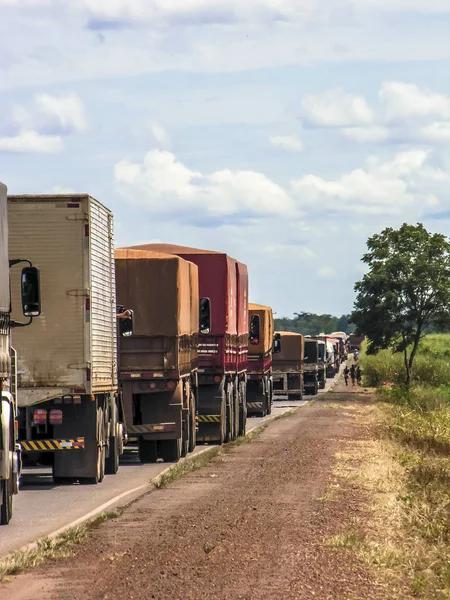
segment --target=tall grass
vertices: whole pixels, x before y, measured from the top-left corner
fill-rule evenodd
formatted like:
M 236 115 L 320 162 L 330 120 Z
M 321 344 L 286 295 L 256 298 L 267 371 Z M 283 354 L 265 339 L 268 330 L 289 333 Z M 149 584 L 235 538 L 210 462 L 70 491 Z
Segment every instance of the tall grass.
M 416 384 L 445 387 L 450 387 L 450 335 L 444 334 L 435 334 L 427 336 L 422 340 L 413 366 L 412 381 Z M 405 370 L 402 353 L 394 353 L 390 350 L 381 350 L 375 355 L 365 354 L 364 347 L 360 359 L 364 377 L 364 384 L 371 387 L 377 387 L 386 382 L 401 385 L 405 379 Z
M 362 353 L 361 360 L 365 384 L 378 388 L 378 394 L 386 418 L 385 425 L 387 432 L 398 449 L 395 458 L 404 470 L 404 488 L 396 501 L 401 535 L 399 542 L 400 552 L 409 557 L 408 569 L 413 581 L 412 590 L 414 596 L 430 599 L 450 600 L 450 335 L 436 335 L 426 336 L 421 342 L 414 367 L 412 386 L 407 389 L 402 385 L 405 375 L 402 355 L 385 350 L 373 356 Z

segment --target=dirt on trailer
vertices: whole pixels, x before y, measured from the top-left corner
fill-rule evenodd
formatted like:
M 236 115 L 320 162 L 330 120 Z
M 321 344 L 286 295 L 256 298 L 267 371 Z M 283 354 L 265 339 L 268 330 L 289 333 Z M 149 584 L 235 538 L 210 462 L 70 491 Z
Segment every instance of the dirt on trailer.
M 47 599 L 100 600 L 122 599 L 197 600 L 262 600 L 271 599 L 372 600 L 410 597 L 401 590 L 388 589 L 377 581 L 372 569 L 347 547 L 343 533 L 350 530 L 356 520 L 364 522 L 370 505 L 364 491 L 348 479 L 340 481 L 335 472 L 336 458 L 350 441 L 362 441 L 372 434 L 362 420 L 353 418 L 351 407 L 370 407 L 373 397 L 370 391 L 340 385 L 332 392 L 301 408 L 292 416 L 274 421 L 254 441 L 233 447 L 199 470 L 186 475 L 164 488 L 151 492 L 126 508 L 122 515 L 101 525 L 75 552 L 70 559 L 47 562 L 43 567 L 19 576 L 0 587 L 0 595 L 11 600 Z M 340 492 L 335 497 L 329 492 L 337 486 Z

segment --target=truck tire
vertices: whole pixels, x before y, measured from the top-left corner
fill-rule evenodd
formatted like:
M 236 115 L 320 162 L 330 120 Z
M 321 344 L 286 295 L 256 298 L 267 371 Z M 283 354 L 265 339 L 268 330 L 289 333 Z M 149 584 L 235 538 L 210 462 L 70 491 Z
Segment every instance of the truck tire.
M 189 439 L 188 452 L 193 452 L 196 446 L 196 419 L 195 398 L 190 385 L 189 387 L 190 394 L 189 399 Z
M 238 436 L 244 436 L 246 432 L 247 415 L 246 396 L 246 386 L 245 382 L 240 382 L 239 387 L 239 427 Z
M 271 379 L 269 379 L 268 382 L 268 392 L 269 396 L 268 401 L 267 415 L 270 415 L 272 411 L 273 395 L 273 384 Z
M 103 410 L 98 407 L 97 414 L 97 426 L 96 443 L 97 447 L 96 462 L 96 474 L 92 477 L 84 477 L 79 479 L 81 484 L 95 485 L 99 483 L 103 480 L 105 473 L 105 457 L 104 432 L 104 425 Z
M 120 445 L 119 435 L 120 431 L 118 424 L 118 413 L 117 406 L 115 403 L 113 404 L 114 416 L 113 423 L 115 423 L 115 435 L 109 437 L 109 450 L 108 455 L 105 460 L 105 474 L 117 474 L 119 467 Z
M 109 438 L 109 454 L 105 460 L 105 474 L 117 474 L 119 467 L 119 441 L 117 433 L 118 428 L 116 428 L 116 436 Z
M 153 463 L 157 463 L 157 442 L 153 440 L 145 440 L 139 437 L 138 446 L 138 453 L 140 462 L 144 464 Z
M 225 443 L 231 442 L 234 438 L 234 386 L 228 384 L 226 394 L 226 424 Z
M 182 399 L 182 405 L 187 407 L 189 411 L 182 411 L 182 438 L 181 457 L 185 457 L 189 452 L 190 426 L 190 387 L 188 381 L 182 389 L 183 398 Z
M 1 488 L 2 503 L 0 507 L 0 525 L 8 525 L 12 517 L 13 509 L 13 485 L 12 476 L 7 480 L 3 480 L 0 482 Z
M 170 440 L 161 440 L 160 445 L 162 457 L 165 462 L 178 462 L 181 456 L 181 445 L 182 447 L 181 439 L 174 439 Z

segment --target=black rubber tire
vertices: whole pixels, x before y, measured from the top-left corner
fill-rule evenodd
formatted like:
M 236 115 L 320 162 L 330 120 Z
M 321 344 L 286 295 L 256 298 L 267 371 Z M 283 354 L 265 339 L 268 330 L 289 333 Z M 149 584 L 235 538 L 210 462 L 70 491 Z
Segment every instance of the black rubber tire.
M 105 462 L 105 474 L 109 475 L 113 475 L 117 473 L 119 468 L 119 440 L 117 435 L 109 438 L 109 456 L 106 457 Z
M 247 415 L 246 398 L 246 384 L 241 381 L 239 388 L 239 427 L 238 436 L 244 436 L 246 432 Z
M 105 446 L 103 442 L 104 438 L 104 433 L 103 410 L 98 407 L 97 414 L 97 437 L 96 441 L 97 445 L 97 456 L 96 475 L 92 477 L 79 478 L 80 484 L 89 485 L 95 485 L 102 482 L 105 474 L 105 463 L 106 453 Z
M 273 397 L 273 385 L 271 381 L 269 379 L 268 386 L 268 391 L 269 395 L 268 404 L 267 415 L 270 415 L 272 411 Z
M 2 503 L 0 507 L 0 525 L 8 525 L 12 517 L 13 509 L 13 481 L 11 476 L 8 480 L 2 480 L 0 483 L 1 487 Z
M 153 440 L 145 440 L 139 437 L 138 444 L 138 453 L 140 462 L 144 464 L 156 463 L 157 459 L 157 442 Z
M 189 404 L 190 409 L 189 418 L 189 437 L 188 452 L 193 452 L 196 446 L 196 418 L 195 399 L 191 389 Z
M 221 416 L 220 421 L 219 440 L 218 442 L 220 446 L 225 443 L 226 437 L 227 422 L 226 395 L 224 390 L 221 405 Z
M 226 426 L 225 439 L 225 443 L 231 442 L 234 438 L 233 414 L 234 394 L 234 386 L 228 386 L 229 390 L 228 394 L 231 394 L 231 396 L 228 403 L 226 400 Z
M 105 459 L 105 474 L 116 474 L 119 468 L 120 450 L 120 441 L 118 437 L 117 438 L 119 427 L 117 426 L 118 420 L 118 410 L 117 406 L 114 401 L 112 408 L 115 412 L 115 417 L 113 420 L 116 424 L 116 430 L 115 435 L 109 437 L 109 455 Z
M 160 445 L 162 457 L 165 462 L 178 462 L 181 456 L 181 440 L 177 439 L 170 440 L 164 440 L 160 441 Z

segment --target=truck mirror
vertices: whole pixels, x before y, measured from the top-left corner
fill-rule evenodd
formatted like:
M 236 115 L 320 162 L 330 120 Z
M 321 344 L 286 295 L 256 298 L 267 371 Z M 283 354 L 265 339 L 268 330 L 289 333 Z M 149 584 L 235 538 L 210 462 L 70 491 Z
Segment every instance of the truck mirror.
M 200 301 L 199 327 L 200 334 L 206 335 L 210 333 L 211 329 L 211 303 L 209 298 L 201 298 Z
M 258 345 L 260 340 L 260 319 L 259 315 L 254 315 L 251 317 L 250 324 L 250 330 L 249 334 L 250 342 L 253 345 Z
M 123 317 L 119 318 L 119 333 L 121 337 L 131 337 L 134 333 L 134 311 L 129 310 L 130 316 L 128 317 Z
M 273 348 L 273 353 L 277 353 L 281 352 L 281 337 L 278 333 L 274 335 Z
M 22 308 L 24 316 L 29 317 L 35 317 L 40 315 L 41 311 L 40 284 L 40 271 L 35 267 L 26 267 L 22 269 L 21 278 L 21 292 Z

